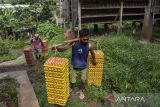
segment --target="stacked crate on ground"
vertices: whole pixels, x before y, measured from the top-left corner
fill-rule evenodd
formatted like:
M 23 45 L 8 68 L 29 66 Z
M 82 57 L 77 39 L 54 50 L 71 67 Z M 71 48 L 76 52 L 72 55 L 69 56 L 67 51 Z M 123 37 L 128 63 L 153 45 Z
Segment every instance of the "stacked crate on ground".
M 49 58 L 45 63 L 44 66 L 45 75 L 46 85 L 47 96 L 48 98 L 48 103 L 61 105 L 64 106 L 65 106 L 69 96 L 69 72 L 68 63 L 68 59 L 64 58 L 54 57 Z
M 43 56 L 47 56 L 48 54 L 48 45 L 46 40 L 42 40 L 43 44 L 42 49 L 42 54 Z
M 32 49 L 30 48 L 25 48 L 24 51 L 25 58 L 28 65 L 30 65 L 34 64 L 34 58 L 32 53 Z
M 96 50 L 94 51 L 97 64 L 95 66 L 92 64 L 92 60 L 93 60 L 91 56 L 91 54 L 89 54 L 89 63 L 88 74 L 88 78 L 87 79 L 88 85 L 92 85 L 101 86 L 102 78 L 103 69 L 104 57 L 104 53 L 100 50 Z

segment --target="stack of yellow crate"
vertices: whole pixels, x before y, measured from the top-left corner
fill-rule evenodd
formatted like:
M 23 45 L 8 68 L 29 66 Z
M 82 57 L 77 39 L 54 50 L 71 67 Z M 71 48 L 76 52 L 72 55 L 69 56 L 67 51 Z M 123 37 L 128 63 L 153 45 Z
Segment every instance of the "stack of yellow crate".
M 89 62 L 88 75 L 88 79 L 87 77 L 88 81 L 87 80 L 88 84 L 88 85 L 92 85 L 101 86 L 102 78 L 103 69 L 104 57 L 104 53 L 100 50 L 96 50 L 94 51 L 96 60 L 97 63 L 95 67 L 92 63 L 92 59 L 93 61 L 91 54 L 89 54 Z
M 46 85 L 47 96 L 48 98 L 48 103 L 62 105 L 60 106 L 65 106 L 69 96 L 69 80 L 68 63 L 68 59 L 64 58 L 54 57 L 49 58 L 45 63 L 44 66 L 45 75 Z

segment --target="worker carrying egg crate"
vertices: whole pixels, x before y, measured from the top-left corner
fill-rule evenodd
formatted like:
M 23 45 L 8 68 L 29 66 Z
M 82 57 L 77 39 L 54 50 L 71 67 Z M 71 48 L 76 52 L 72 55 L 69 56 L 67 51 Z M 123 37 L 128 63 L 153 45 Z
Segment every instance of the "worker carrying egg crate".
M 87 78 L 88 64 L 88 59 L 89 51 L 92 57 L 92 64 L 95 65 L 96 65 L 95 54 L 92 46 L 89 42 L 89 30 L 87 29 L 83 29 L 79 31 L 79 38 L 74 40 L 72 40 L 69 42 L 64 46 L 60 46 L 54 45 L 52 46 L 52 50 L 56 50 L 60 52 L 62 52 L 71 48 L 72 48 L 72 52 L 71 65 L 70 78 L 71 90 L 69 91 L 74 92 L 75 88 L 76 79 L 80 74 L 81 78 L 80 89 L 78 93 L 80 99 L 84 99 L 85 97 L 84 93 L 83 93 L 84 91 Z

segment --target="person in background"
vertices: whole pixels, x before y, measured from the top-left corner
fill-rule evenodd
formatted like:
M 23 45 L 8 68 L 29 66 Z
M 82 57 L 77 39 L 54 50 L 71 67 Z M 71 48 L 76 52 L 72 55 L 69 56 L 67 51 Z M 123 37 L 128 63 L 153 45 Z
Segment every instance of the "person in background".
M 88 56 L 89 52 L 91 53 L 93 61 L 92 59 L 93 66 L 94 65 L 96 65 L 95 54 L 91 45 L 89 42 L 89 30 L 87 29 L 82 29 L 81 31 L 80 29 L 79 36 L 79 40 L 74 42 L 69 43 L 66 45 L 62 47 L 63 46 L 57 46 L 53 45 L 52 48 L 52 50 L 56 50 L 60 52 L 62 52 L 70 48 L 72 48 L 72 52 L 71 65 L 70 77 L 71 87 L 71 92 L 73 92 L 75 88 L 75 85 L 78 74 L 79 75 L 81 76 L 80 90 L 78 93 L 79 93 L 79 97 L 80 99 L 84 99 L 85 97 L 84 92 L 83 94 L 85 87 L 85 85 L 87 77 L 88 60 Z
M 35 33 L 33 38 L 31 39 L 31 43 L 34 55 L 35 55 L 36 59 L 37 60 L 41 60 L 41 51 L 42 53 L 41 49 L 42 45 L 43 47 L 43 42 L 42 41 L 39 37 L 38 33 Z

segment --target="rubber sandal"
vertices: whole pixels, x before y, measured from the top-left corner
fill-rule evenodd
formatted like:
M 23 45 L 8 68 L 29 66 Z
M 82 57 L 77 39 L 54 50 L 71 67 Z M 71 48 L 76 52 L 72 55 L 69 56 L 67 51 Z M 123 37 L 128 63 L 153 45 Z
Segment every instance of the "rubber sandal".
M 82 100 L 86 97 L 85 96 L 83 92 L 79 92 L 79 99 Z

